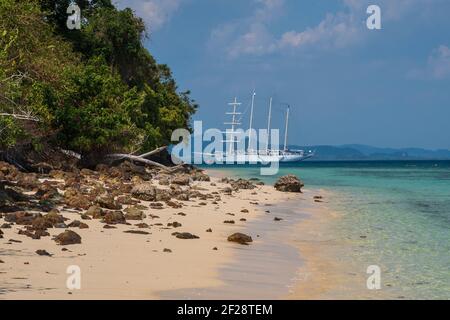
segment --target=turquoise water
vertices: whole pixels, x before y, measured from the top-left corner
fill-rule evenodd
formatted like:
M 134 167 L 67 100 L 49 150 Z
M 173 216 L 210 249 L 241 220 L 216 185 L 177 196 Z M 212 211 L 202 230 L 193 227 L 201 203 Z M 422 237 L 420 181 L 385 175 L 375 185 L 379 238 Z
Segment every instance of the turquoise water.
M 257 177 L 268 183 L 273 183 L 279 175 L 294 174 L 300 177 L 308 188 L 322 188 L 332 191 L 334 196 L 327 200 L 329 206 L 342 214 L 333 229 L 340 238 L 353 241 L 352 256 L 348 258 L 361 266 L 380 265 L 382 272 L 382 288 L 392 296 L 399 298 L 426 299 L 450 299 L 450 161 L 435 161 L 399 162 L 307 162 L 281 167 L 277 176 L 259 176 L 259 168 L 247 166 L 231 167 L 221 166 L 220 170 L 230 170 L 230 174 L 246 178 Z

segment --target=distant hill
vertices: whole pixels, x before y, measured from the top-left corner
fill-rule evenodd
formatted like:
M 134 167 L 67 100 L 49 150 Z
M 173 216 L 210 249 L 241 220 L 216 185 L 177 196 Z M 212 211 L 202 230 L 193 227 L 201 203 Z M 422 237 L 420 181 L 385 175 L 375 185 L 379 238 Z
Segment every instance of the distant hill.
M 431 150 L 419 148 L 402 148 L 398 149 L 392 148 L 379 148 L 366 145 L 352 144 L 347 145 L 333 146 L 324 145 L 310 146 L 298 146 L 292 145 L 288 147 L 291 149 L 296 149 L 315 150 L 316 155 L 312 160 L 328 161 L 337 160 L 450 160 L 450 150 L 441 149 L 437 150 Z

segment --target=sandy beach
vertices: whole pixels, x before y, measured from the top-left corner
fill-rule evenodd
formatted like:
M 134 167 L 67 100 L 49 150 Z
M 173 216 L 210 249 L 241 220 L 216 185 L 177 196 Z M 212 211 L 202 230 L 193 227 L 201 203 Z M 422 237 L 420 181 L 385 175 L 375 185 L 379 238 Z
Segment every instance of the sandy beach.
M 332 229 L 342 215 L 328 207 L 328 199 L 334 195 L 329 190 L 305 188 L 302 193 L 280 192 L 270 185 L 255 184 L 253 189 L 235 189 L 230 193 L 230 181 L 226 180 L 228 173 L 218 170 L 207 170 L 211 181 L 191 181 L 190 185 L 183 187 L 186 193 L 193 191 L 201 196 L 175 202 L 180 206 L 176 208 L 168 202 L 156 207 L 151 201 L 140 201 L 145 217 L 107 226 L 104 220 L 94 219 L 81 220 L 89 228 L 48 228 L 49 235 L 36 240 L 18 233 L 25 226 L 11 223 L 10 228 L 5 228 L 5 217 L 1 220 L 3 235 L 0 253 L 0 274 L 2 279 L 0 287 L 0 299 L 324 299 L 360 297 L 365 298 L 379 298 L 375 293 L 367 291 L 365 270 L 360 270 L 348 260 L 352 246 L 343 239 L 339 238 Z M 66 229 L 76 231 L 81 237 L 81 244 L 59 245 L 52 238 Z M 66 218 L 66 225 L 83 217 L 82 211 L 59 206 L 60 215 Z M 80 270 L 80 289 L 68 288 L 67 283 L 73 265 Z M 251 236 L 253 240 L 248 246 L 228 241 L 228 237 L 237 232 Z M 158 184 L 164 177 L 150 181 L 159 190 L 171 192 L 170 186 Z M 199 238 L 193 239 L 179 239 L 175 234 L 187 232 Z M 51 255 L 37 255 L 37 250 L 44 250 Z M 131 205 L 125 205 L 122 211 L 126 212 Z
M 175 209 L 165 205 L 162 209 L 147 208 L 143 221 L 136 221 L 128 225 L 117 224 L 115 229 L 104 229 L 105 224 L 97 220 L 83 221 L 90 227 L 86 229 L 73 228 L 82 238 L 82 244 L 62 246 L 55 243 L 51 238 L 64 230 L 54 228 L 48 229 L 50 236 L 36 240 L 17 234 L 21 226 L 14 225 L 9 229 L 3 229 L 0 271 L 2 279 L 0 299 L 136 299 L 181 298 L 180 291 L 185 290 L 193 295 L 188 298 L 218 298 L 227 280 L 221 277 L 222 268 L 237 260 L 236 269 L 239 269 L 239 255 L 257 252 L 263 256 L 267 254 L 260 246 L 265 241 L 258 232 L 250 226 L 258 221 L 279 228 L 285 221 L 274 221 L 275 214 L 265 212 L 276 209 L 279 203 L 303 201 L 308 197 L 303 194 L 280 193 L 271 186 L 260 186 L 252 190 L 240 190 L 230 195 L 220 193 L 221 201 L 205 201 L 194 199 L 182 202 L 183 207 Z M 69 290 L 66 285 L 68 276 L 67 268 L 74 265 L 81 268 L 81 289 Z M 196 181 L 192 187 L 212 193 L 218 192 L 227 185 L 214 176 L 210 182 Z M 253 241 L 248 247 L 227 241 L 227 237 L 236 232 L 243 232 L 253 237 Z M 200 239 L 179 239 L 171 234 L 175 232 L 188 232 L 197 235 Z M 70 221 L 79 219 L 79 212 L 61 209 L 61 214 Z M 229 290 L 220 297 L 246 298 Z M 40 256 L 34 252 L 45 249 L 52 256 Z M 142 229 L 135 226 L 138 222 L 148 224 L 149 228 Z M 149 234 L 124 233 L 130 230 L 139 230 Z M 166 226 L 176 221 L 182 224 L 176 228 Z M 208 291 L 215 288 L 218 293 L 209 296 Z M 234 224 L 223 222 L 233 220 Z M 263 268 L 271 268 L 269 264 Z

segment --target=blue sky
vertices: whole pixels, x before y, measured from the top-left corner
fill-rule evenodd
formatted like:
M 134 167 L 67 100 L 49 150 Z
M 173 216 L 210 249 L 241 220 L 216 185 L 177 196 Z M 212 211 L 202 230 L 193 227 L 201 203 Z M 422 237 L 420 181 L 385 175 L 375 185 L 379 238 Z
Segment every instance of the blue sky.
M 170 66 L 181 90 L 190 89 L 200 108 L 194 119 L 204 121 L 204 126 L 222 128 L 228 103 L 236 96 L 243 104 L 243 109 L 250 103 L 252 90 L 257 90 L 255 126 L 265 128 L 270 95 L 274 97 L 274 127 L 283 126 L 283 101 L 292 104 L 289 143 L 304 145 L 358 143 L 389 147 L 403 147 L 450 148 L 450 1 L 445 0 L 157 0 L 116 0 L 120 7 L 129 6 L 145 20 L 150 33 L 146 46 L 159 61 Z M 382 30 L 368 30 L 366 26 L 367 8 L 371 3 L 381 7 Z M 248 117 L 242 120 L 248 124 Z

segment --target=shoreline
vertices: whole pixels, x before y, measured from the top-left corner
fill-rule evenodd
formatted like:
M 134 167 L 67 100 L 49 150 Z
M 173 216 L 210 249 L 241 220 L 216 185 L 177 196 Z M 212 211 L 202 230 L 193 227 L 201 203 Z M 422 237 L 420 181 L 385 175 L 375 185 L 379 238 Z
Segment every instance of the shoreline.
M 101 221 L 87 219 L 88 229 L 75 229 L 82 237 L 82 244 L 65 246 L 66 252 L 49 237 L 35 240 L 17 234 L 19 225 L 13 225 L 13 229 L 4 229 L 4 249 L 0 249 L 1 260 L 0 271 L 6 280 L 0 288 L 0 299 L 220 299 L 302 299 L 327 298 L 329 292 L 340 288 L 342 282 L 339 276 L 343 270 L 335 253 L 336 246 L 327 248 L 326 230 L 338 216 L 325 205 L 331 192 L 321 189 L 304 189 L 302 193 L 286 193 L 277 191 L 270 185 L 257 186 L 253 189 L 240 189 L 231 195 L 222 192 L 229 184 L 221 182 L 221 178 L 231 176 L 226 172 L 215 170 L 206 170 L 212 181 L 194 181 L 189 189 L 218 196 L 218 201 L 194 199 L 180 201 L 182 208 L 163 207 L 157 210 L 144 200 L 146 219 L 115 225 L 116 229 L 104 229 Z M 66 286 L 67 275 L 66 270 L 69 265 L 78 265 L 82 272 L 82 290 L 69 290 Z M 227 241 L 227 237 L 236 231 L 251 235 L 254 240 L 248 247 Z M 189 232 L 201 238 L 182 240 L 174 237 L 172 232 Z M 61 208 L 61 214 L 70 220 L 79 219 L 79 212 Z M 45 249 L 53 256 L 38 256 L 34 251 Z M 52 237 L 64 230 L 52 228 L 48 230 Z M 316 202 L 314 196 L 323 196 L 325 202 Z M 176 221 L 182 225 L 176 228 L 167 225 Z M 148 228 L 137 228 L 138 223 L 148 223 Z M 126 234 L 130 231 L 145 231 L 145 234 Z M 233 224 L 224 223 L 225 220 L 235 220 Z
M 82 220 L 88 224 L 89 229 L 74 229 L 82 238 L 82 244 L 59 246 L 50 238 L 65 230 L 54 228 L 48 229 L 51 236 L 36 240 L 18 235 L 19 225 L 14 225 L 9 229 L 2 229 L 4 233 L 2 242 L 0 271 L 5 280 L 0 288 L 0 299 L 160 299 L 178 299 L 177 290 L 189 290 L 193 288 L 219 288 L 226 283 L 219 276 L 221 267 L 233 261 L 234 255 L 238 251 L 255 249 L 261 241 L 247 225 L 258 219 L 263 213 L 258 203 L 283 201 L 287 195 L 276 191 L 271 186 L 258 186 L 253 190 L 240 190 L 231 196 L 220 193 L 221 201 L 216 204 L 208 201 L 194 200 L 183 202 L 183 207 L 176 209 L 167 207 L 157 210 L 150 208 L 145 210 L 146 218 L 141 221 L 131 221 L 130 225 L 117 224 L 115 229 L 104 229 L 104 224 L 96 220 Z M 71 264 L 81 267 L 81 290 L 71 290 L 66 287 L 67 269 Z M 194 182 L 192 188 L 208 192 L 218 192 L 227 185 L 213 177 L 210 182 Z M 235 232 L 244 232 L 250 234 L 254 241 L 249 247 L 227 241 L 227 237 Z M 186 232 L 198 235 L 200 239 L 181 240 L 171 235 L 173 231 Z M 62 209 L 60 213 L 71 221 L 79 218 L 80 212 Z M 150 225 L 149 229 L 135 228 L 138 222 L 145 222 Z M 35 250 L 46 250 L 52 257 L 36 255 Z M 170 228 L 166 224 L 175 221 L 181 223 L 182 227 Z M 143 231 L 149 234 L 128 234 L 123 232 L 128 230 Z M 235 220 L 234 224 L 222 223 L 226 220 Z M 198 295 L 192 295 L 187 298 L 206 298 Z M 212 232 L 205 231 L 212 227 Z M 239 212 L 245 209 L 250 212 Z M 184 216 L 177 215 L 182 211 Z M 150 203 L 143 202 L 146 207 Z M 163 252 L 168 249 L 172 252 Z

